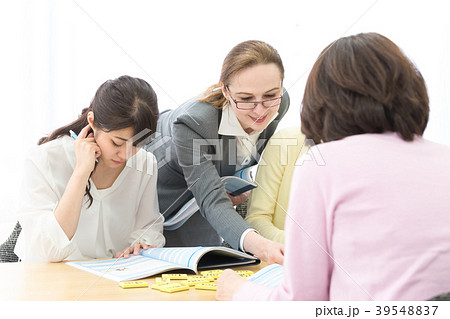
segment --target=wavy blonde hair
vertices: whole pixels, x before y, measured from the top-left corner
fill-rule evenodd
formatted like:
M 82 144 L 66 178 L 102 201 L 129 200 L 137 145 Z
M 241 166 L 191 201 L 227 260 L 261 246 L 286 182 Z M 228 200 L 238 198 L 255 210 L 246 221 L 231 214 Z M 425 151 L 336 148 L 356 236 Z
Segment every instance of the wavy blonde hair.
M 222 109 L 227 100 L 222 92 L 220 83 L 221 82 L 226 86 L 228 85 L 232 77 L 242 70 L 260 64 L 267 64 L 274 63 L 279 68 L 282 81 L 284 78 L 284 69 L 282 61 L 278 51 L 268 44 L 262 41 L 254 40 L 249 40 L 238 44 L 230 51 L 224 60 L 221 71 L 220 82 L 210 86 L 204 93 L 205 96 L 199 100 L 199 101 L 208 103 L 217 108 Z

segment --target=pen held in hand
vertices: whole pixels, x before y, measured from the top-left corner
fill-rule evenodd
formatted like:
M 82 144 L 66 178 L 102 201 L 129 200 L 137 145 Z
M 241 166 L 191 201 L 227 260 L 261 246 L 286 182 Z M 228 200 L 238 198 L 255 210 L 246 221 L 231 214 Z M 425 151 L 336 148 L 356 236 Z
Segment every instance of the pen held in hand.
M 79 137 L 78 136 L 73 130 L 69 130 L 69 132 L 72 138 L 75 140 Z M 98 158 L 97 158 L 95 160 L 98 164 Z
M 70 130 L 69 131 L 69 132 L 72 138 L 76 140 L 78 137 L 78 136 L 74 131 Z

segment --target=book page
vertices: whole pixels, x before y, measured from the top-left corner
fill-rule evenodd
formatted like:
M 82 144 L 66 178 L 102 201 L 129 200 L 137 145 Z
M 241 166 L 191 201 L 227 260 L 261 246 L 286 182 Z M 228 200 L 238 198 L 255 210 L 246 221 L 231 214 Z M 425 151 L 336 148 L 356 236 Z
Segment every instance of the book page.
M 283 271 L 284 269 L 282 265 L 276 264 L 271 265 L 267 266 L 257 272 L 253 275 L 248 278 L 251 281 L 257 284 L 272 288 L 277 287 L 281 282 L 283 278 Z
M 248 182 L 253 183 L 255 179 L 257 168 L 257 164 L 252 166 L 244 168 L 238 171 L 233 175 Z
M 200 247 L 167 247 L 165 248 L 150 248 L 144 251 L 142 251 L 142 255 L 155 259 L 161 260 L 194 270 L 196 269 L 197 262 L 203 254 L 212 248 Z
M 150 248 L 146 250 L 141 250 L 140 255 L 132 255 L 128 258 L 111 259 L 68 262 L 66 264 L 111 280 L 118 281 L 125 281 L 138 279 L 177 269 L 189 270 L 196 273 L 199 260 L 205 255 L 204 262 L 208 266 L 217 266 L 216 269 L 224 264 L 232 266 L 246 264 L 257 264 L 261 261 L 256 257 L 247 254 L 233 249 L 217 246 L 219 247 L 178 247 L 156 248 Z
M 116 281 L 125 281 L 138 279 L 148 277 L 162 272 L 180 268 L 177 266 L 162 260 L 156 260 L 147 258 L 140 255 L 130 255 L 128 259 L 123 258 L 103 260 L 84 261 L 74 262 L 68 262 L 67 265 L 95 274 L 101 277 Z

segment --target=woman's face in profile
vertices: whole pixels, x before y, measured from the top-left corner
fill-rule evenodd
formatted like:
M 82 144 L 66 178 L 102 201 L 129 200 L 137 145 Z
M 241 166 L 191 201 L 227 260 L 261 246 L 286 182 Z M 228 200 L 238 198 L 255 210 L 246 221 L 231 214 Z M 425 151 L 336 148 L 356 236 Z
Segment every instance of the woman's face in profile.
M 231 80 L 224 93 L 228 99 L 243 129 L 248 133 L 264 130 L 278 111 L 281 102 L 282 86 L 282 82 L 280 70 L 273 62 L 269 64 L 260 64 L 243 70 L 236 74 Z
M 127 160 L 132 156 L 135 155 L 139 148 L 132 145 L 132 140 L 134 133 L 134 129 L 130 127 L 124 129 L 106 132 L 96 128 L 94 131 L 95 140 L 101 150 L 101 155 L 98 161 L 102 161 L 107 167 L 114 168 L 120 167 L 126 164 Z

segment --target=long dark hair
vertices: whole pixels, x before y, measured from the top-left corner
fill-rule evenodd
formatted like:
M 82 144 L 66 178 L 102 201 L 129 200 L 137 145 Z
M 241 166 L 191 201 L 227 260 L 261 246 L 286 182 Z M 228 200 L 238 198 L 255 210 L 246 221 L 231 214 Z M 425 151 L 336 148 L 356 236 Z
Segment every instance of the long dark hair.
M 156 131 L 156 127 L 159 113 L 156 94 L 150 85 L 144 80 L 125 75 L 115 79 L 104 82 L 98 89 L 89 107 L 84 109 L 78 119 L 69 124 L 59 128 L 52 132 L 49 136 L 41 138 L 37 144 L 40 145 L 66 135 L 70 135 L 69 131 L 72 130 L 78 135 L 82 129 L 88 125 L 87 115 L 91 110 L 94 114 L 94 118 L 93 125 L 97 128 L 107 132 L 131 127 L 134 128 L 134 135 L 139 137 L 132 141 L 134 146 L 148 143 L 150 138 Z M 90 193 L 90 182 L 87 183 L 85 195 L 88 197 L 89 207 L 92 203 L 93 199 Z
M 429 101 L 427 91 L 423 77 L 414 65 L 391 40 L 377 33 L 362 33 L 357 35 L 341 38 L 324 49 L 311 70 L 306 86 L 302 104 L 301 121 L 302 132 L 316 143 L 337 140 L 348 136 L 367 133 L 381 133 L 389 131 L 396 132 L 406 141 L 412 141 L 415 135 L 422 135 L 427 125 L 429 114 Z

